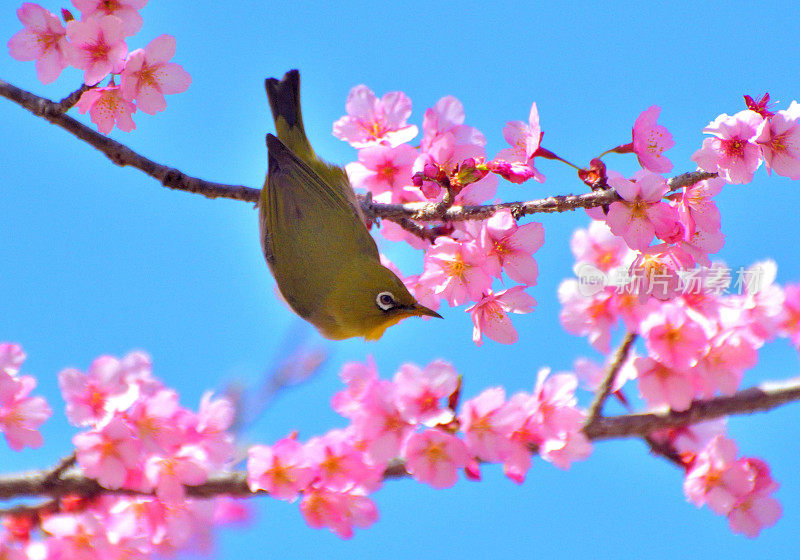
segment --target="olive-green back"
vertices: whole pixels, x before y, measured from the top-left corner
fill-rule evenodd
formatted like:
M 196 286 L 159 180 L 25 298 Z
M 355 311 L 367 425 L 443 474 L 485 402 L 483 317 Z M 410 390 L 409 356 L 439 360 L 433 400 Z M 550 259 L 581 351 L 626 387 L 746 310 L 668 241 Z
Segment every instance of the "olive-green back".
M 362 221 L 352 189 L 342 169 L 320 162 L 323 176 L 299 158 L 279 139 L 270 134 L 267 138 L 269 162 L 268 176 L 260 201 L 260 221 L 264 254 L 284 297 L 298 314 L 316 324 L 322 320 L 320 306 L 345 267 L 356 265 L 355 261 L 362 261 L 365 256 L 379 263 L 377 246 Z

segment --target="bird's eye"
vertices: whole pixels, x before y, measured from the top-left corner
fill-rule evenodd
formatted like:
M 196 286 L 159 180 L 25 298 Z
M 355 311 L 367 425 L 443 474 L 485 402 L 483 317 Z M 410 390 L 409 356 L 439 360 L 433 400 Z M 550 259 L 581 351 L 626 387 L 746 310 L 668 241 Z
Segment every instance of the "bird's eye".
M 396 303 L 393 294 L 389 292 L 382 292 L 377 295 L 376 300 L 376 304 L 381 310 L 386 311 L 396 306 Z

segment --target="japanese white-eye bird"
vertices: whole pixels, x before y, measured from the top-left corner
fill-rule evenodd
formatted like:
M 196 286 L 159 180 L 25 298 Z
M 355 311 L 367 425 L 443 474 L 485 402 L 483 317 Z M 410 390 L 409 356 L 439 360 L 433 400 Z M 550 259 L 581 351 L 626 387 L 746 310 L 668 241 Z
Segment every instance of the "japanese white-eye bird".
M 262 248 L 268 265 L 285 300 L 296 313 L 311 323 L 327 338 L 338 339 L 361 336 L 368 340 L 380 339 L 386 328 L 407 317 L 417 315 L 440 317 L 438 313 L 418 303 L 398 277 L 381 264 L 377 245 L 368 231 L 363 214 L 345 171 L 318 158 L 311 147 L 304 129 L 301 113 L 299 71 L 290 69 L 281 80 L 267 79 L 265 85 L 278 136 L 267 134 L 268 172 L 259 203 Z

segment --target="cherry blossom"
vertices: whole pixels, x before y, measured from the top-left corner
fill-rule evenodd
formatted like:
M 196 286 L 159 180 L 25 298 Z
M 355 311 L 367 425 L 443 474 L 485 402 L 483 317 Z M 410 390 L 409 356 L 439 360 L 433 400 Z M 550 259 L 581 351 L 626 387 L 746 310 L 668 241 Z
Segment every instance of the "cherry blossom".
M 166 108 L 165 94 L 177 94 L 187 90 L 191 82 L 191 77 L 180 65 L 168 61 L 174 56 L 176 48 L 175 38 L 169 35 L 162 35 L 152 40 L 144 49 L 138 49 L 129 53 L 124 69 L 120 77 L 120 87 L 123 98 L 127 101 L 136 101 L 137 107 L 146 113 L 153 115 Z
M 143 20 L 138 10 L 142 8 L 147 4 L 147 0 L 72 0 L 73 5 L 80 10 L 83 20 L 93 17 L 97 18 L 106 15 L 111 16 L 115 16 L 121 20 L 123 27 L 126 36 L 134 35 L 140 30 L 143 24 Z
M 491 284 L 491 278 L 484 269 L 486 265 L 487 256 L 475 242 L 459 242 L 447 237 L 439 237 L 436 242 L 426 253 L 423 273 L 418 282 L 432 285 L 435 293 L 448 300 L 451 306 L 458 306 L 470 300 L 475 301 L 479 300 Z
M 670 171 L 673 166 L 671 161 L 663 155 L 663 152 L 673 147 L 675 143 L 666 127 L 657 124 L 657 120 L 661 110 L 659 106 L 653 105 L 637 117 L 633 127 L 633 149 L 636 154 L 640 164 L 644 168 L 655 173 L 665 173 Z
M 484 334 L 491 339 L 504 344 L 512 344 L 518 340 L 518 335 L 509 318 L 507 313 L 531 313 L 536 303 L 535 298 L 523 292 L 524 286 L 514 286 L 514 287 L 494 293 L 490 290 L 475 304 L 465 309 L 472 317 L 474 327 L 473 332 L 473 340 L 477 346 L 482 345 L 482 338 Z
M 466 446 L 462 440 L 456 437 L 434 429 L 429 429 L 419 433 L 413 434 L 407 439 L 401 452 L 406 461 L 406 467 L 409 472 L 416 480 L 430 484 L 433 488 L 447 488 L 453 486 L 457 481 L 458 477 L 457 470 L 466 466 L 470 459 Z
M 345 106 L 347 114 L 333 124 L 333 135 L 349 143 L 356 148 L 363 148 L 377 144 L 386 143 L 392 147 L 408 142 L 418 134 L 418 128 L 414 125 L 407 125 L 406 121 L 411 113 L 411 101 L 402 91 L 386 93 L 380 100 L 366 85 L 358 85 L 351 90 Z
M 8 42 L 9 53 L 14 59 L 22 61 L 36 60 L 37 77 L 43 84 L 52 83 L 69 64 L 69 45 L 67 39 L 66 30 L 59 19 L 55 15 L 36 4 L 26 2 L 17 10 L 17 14 L 25 28 L 15 34 Z
M 456 390 L 458 386 L 458 376 L 454 368 L 448 363 L 438 359 L 422 369 L 413 364 L 403 364 L 395 375 L 393 381 L 396 388 L 396 401 L 401 412 L 408 422 L 432 427 L 441 424 L 446 424 L 453 420 L 453 410 L 441 407 L 441 400 L 450 397 Z
M 115 124 L 122 131 L 129 132 L 136 128 L 131 115 L 137 110 L 137 106 L 123 97 L 119 86 L 113 85 L 108 87 L 95 88 L 84 92 L 77 104 L 80 113 L 89 112 L 91 119 L 98 127 L 99 133 L 108 134 L 112 130 Z
M 795 180 L 800 179 L 800 104 L 793 100 L 788 109 L 778 111 L 767 120 L 756 140 L 761 149 L 765 164 L 768 172 L 775 171 L 779 175 L 788 177 Z
M 608 171 L 608 182 L 624 200 L 610 205 L 606 220 L 612 232 L 616 235 L 622 236 L 632 249 L 643 250 L 649 245 L 654 235 L 660 236 L 671 231 L 678 220 L 677 213 L 673 207 L 661 201 L 668 188 L 664 179 L 659 175 L 648 173 L 637 174 L 632 182 L 616 172 Z
M 17 376 L 12 374 L 21 362 L 15 359 L 9 366 L 0 368 L 0 430 L 12 450 L 19 451 L 26 447 L 38 448 L 42 445 L 43 439 L 37 428 L 51 416 L 52 411 L 45 399 L 39 396 L 30 396 L 31 391 L 36 387 L 36 380 L 30 376 Z M 21 355 L 23 350 L 17 345 L 5 345 L 6 355 L 12 354 Z
M 694 153 L 691 159 L 702 169 L 709 172 L 719 172 L 721 177 L 728 183 L 747 183 L 751 181 L 754 173 L 762 161 L 761 149 L 755 141 L 759 138 L 764 120 L 757 112 L 746 110 L 731 116 L 723 114 L 709 124 L 703 131 L 714 136 L 704 139 L 701 149 Z
M 118 73 L 123 70 L 128 49 L 124 41 L 125 33 L 122 20 L 114 16 L 104 16 L 80 20 L 73 20 L 68 23 L 66 32 L 70 43 L 70 63 L 76 67 L 85 71 L 84 81 L 88 85 L 95 85 L 110 73 Z
M 379 202 L 394 203 L 406 202 L 407 196 L 402 190 L 411 184 L 412 166 L 418 154 L 414 148 L 406 144 L 401 144 L 395 147 L 384 145 L 377 145 L 364 148 L 359 150 L 358 161 L 350 163 L 345 166 L 349 178 L 354 187 L 363 188 L 372 193 L 374 199 Z

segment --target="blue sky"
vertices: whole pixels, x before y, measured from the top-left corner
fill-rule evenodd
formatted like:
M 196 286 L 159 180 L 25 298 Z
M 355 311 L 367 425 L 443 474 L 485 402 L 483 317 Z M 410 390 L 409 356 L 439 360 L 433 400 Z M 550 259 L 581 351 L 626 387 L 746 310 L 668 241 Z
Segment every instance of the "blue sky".
M 356 158 L 354 149 L 330 135 L 351 87 L 364 82 L 378 94 L 403 89 L 414 102 L 413 123 L 444 94 L 462 100 L 469 124 L 486 134 L 490 155 L 505 147 L 501 132 L 506 120 L 526 120 L 531 102 L 538 103 L 545 147 L 579 164 L 628 139 L 636 115 L 656 103 L 677 144 L 669 154 L 676 173 L 695 169 L 689 158 L 702 142 L 701 129 L 720 113 L 743 109 L 741 95 L 768 92 L 784 107 L 800 96 L 795 2 L 773 2 L 768 10 L 743 2 L 613 3 L 349 3 L 227 2 L 152 1 L 142 10 L 144 29 L 127 43 L 137 49 L 164 32 L 177 37 L 176 59 L 194 78 L 188 92 L 168 98 L 168 111 L 157 116 L 135 115 L 136 131 L 112 135 L 150 158 L 207 180 L 261 187 L 266 165 L 265 133 L 273 131 L 262 81 L 296 67 L 302 71 L 305 126 L 317 153 L 341 165 Z M 115 167 L 91 147 L 0 98 L 0 212 L 0 340 L 19 341 L 30 355 L 24 371 L 35 375 L 57 414 L 44 426 L 45 448 L 16 454 L 0 445 L 2 471 L 47 466 L 68 452 L 73 429 L 65 422 L 55 374 L 66 366 L 86 368 L 95 356 L 141 348 L 152 354 L 156 374 L 180 391 L 184 405 L 196 406 L 203 391 L 237 379 L 253 384 L 298 342 L 325 349 L 330 357 L 315 379 L 281 393 L 246 435 L 249 441 L 270 442 L 296 429 L 305 438 L 345 424 L 328 408 L 342 363 L 372 355 L 385 377 L 403 363 L 448 359 L 464 375 L 466 397 L 498 384 L 512 391 L 531 388 L 540 366 L 564 370 L 580 355 L 599 358 L 584 340 L 565 333 L 558 322 L 557 285 L 570 274 L 569 234 L 589 221 L 583 213 L 541 216 L 547 242 L 537 255 L 541 282 L 529 292 L 538 300 L 537 312 L 515 320 L 521 341 L 513 346 L 471 344 L 471 322 L 462 309 L 445 309 L 445 321 L 406 320 L 377 342 L 326 342 L 279 304 L 259 247 L 256 213 L 250 204 L 169 191 L 134 169 Z M 597 444 L 593 456 L 566 473 L 537 460 L 522 487 L 506 480 L 498 467 L 486 467 L 481 484 L 462 480 L 454 489 L 438 492 L 410 480 L 388 482 L 375 496 L 382 520 L 350 541 L 305 526 L 296 506 L 259 498 L 254 526 L 220 532 L 215 558 L 232 558 L 264 553 L 285 558 L 422 558 L 457 554 L 465 558 L 536 556 L 622 558 L 679 558 L 701 553 L 707 558 L 785 558 L 800 551 L 799 404 L 768 413 L 730 420 L 729 431 L 743 454 L 767 459 L 782 486 L 778 494 L 785 517 L 753 542 L 730 532 L 724 519 L 685 502 L 681 473 L 634 440 Z M 800 281 L 796 234 L 796 184 L 760 171 L 752 185 L 726 187 L 718 198 L 727 244 L 720 254 L 734 269 L 769 257 L 779 262 L 779 282 Z M 0 78 L 41 95 L 59 99 L 80 85 L 80 74 L 72 69 L 48 87 L 37 83 L 33 66 L 1 54 Z M 548 181 L 501 188 L 505 201 L 584 191 L 569 169 L 546 161 L 539 167 Z M 783 340 L 764 347 L 758 367 L 745 375 L 746 384 L 798 375 L 797 353 Z M 400 247 L 381 246 L 407 275 L 421 269 L 420 255 Z M 0 31 L 4 41 L 19 29 L 14 2 L 3 2 Z M 608 166 L 626 174 L 636 169 L 632 156 L 607 157 Z M 48 0 L 42 4 L 54 12 L 62 5 Z

